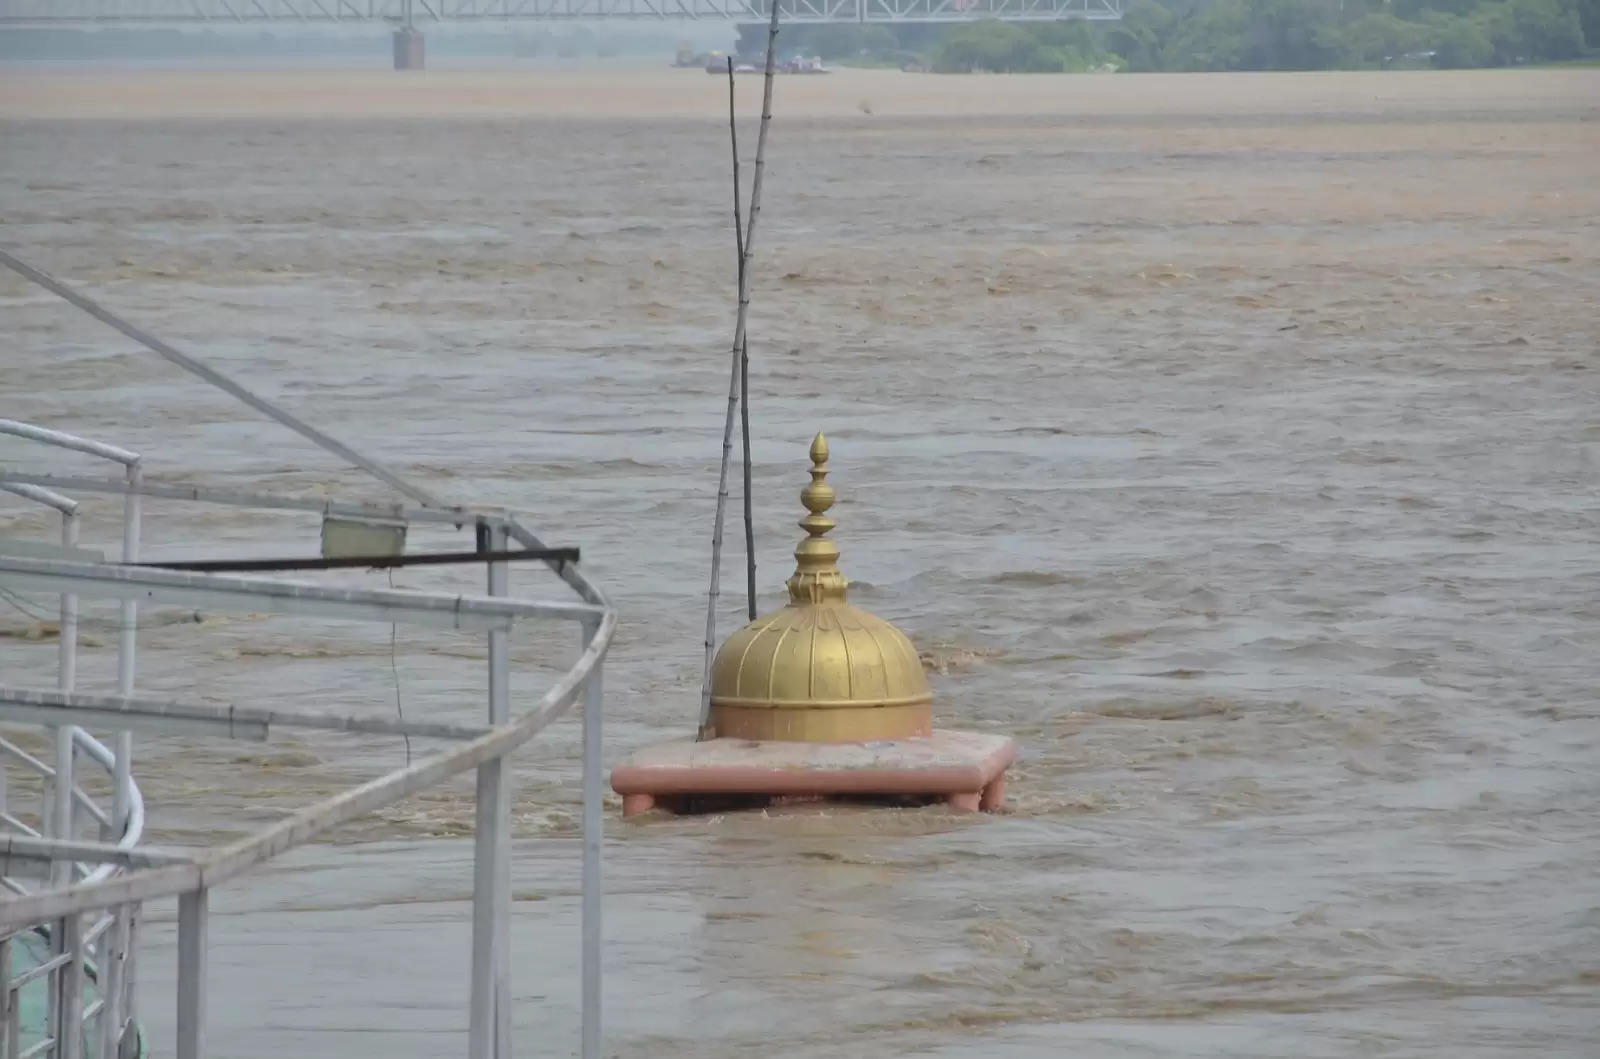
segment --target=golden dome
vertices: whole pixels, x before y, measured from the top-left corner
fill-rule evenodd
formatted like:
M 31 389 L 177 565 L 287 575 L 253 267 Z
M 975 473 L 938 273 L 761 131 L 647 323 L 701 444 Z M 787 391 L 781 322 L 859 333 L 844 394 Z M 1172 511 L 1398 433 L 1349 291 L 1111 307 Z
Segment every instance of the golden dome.
M 931 692 L 914 646 L 893 624 L 847 603 L 847 580 L 837 566 L 838 548 L 826 535 L 836 524 L 826 516 L 836 497 L 827 481 L 828 442 L 819 433 L 810 447 L 812 481 L 800 494 L 809 514 L 798 523 L 808 534 L 795 548 L 796 570 L 788 582 L 789 605 L 748 625 L 725 641 L 713 662 L 711 682 L 711 722 L 718 737 L 819 742 L 835 742 L 904 738 L 931 735 Z

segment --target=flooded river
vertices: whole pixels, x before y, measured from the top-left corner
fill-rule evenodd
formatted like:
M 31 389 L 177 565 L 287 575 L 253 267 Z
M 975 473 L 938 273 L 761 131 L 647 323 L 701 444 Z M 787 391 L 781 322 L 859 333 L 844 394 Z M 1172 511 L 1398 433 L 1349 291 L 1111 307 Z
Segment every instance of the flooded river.
M 608 823 L 607 1053 L 625 1057 L 1588 1056 L 1600 1038 L 1600 354 L 1600 71 L 1455 73 L 964 79 L 854 71 L 778 85 L 751 321 L 756 516 L 764 607 L 780 601 L 812 432 L 831 436 L 842 561 L 858 603 L 900 623 L 925 653 L 939 722 L 1015 734 L 1024 746 L 1004 816 L 829 809 Z M 607 673 L 607 759 L 692 728 L 698 705 L 704 588 L 734 301 L 724 85 L 699 73 L 70 74 L 0 70 L 0 242 L 451 498 L 525 509 L 553 543 L 576 544 L 623 614 Z M 431 1057 L 464 1052 L 472 791 L 458 783 L 343 831 L 214 896 L 210 1038 L 219 1057 Z M 264 490 L 382 496 L 367 480 L 20 281 L 0 276 L 0 412 L 139 448 L 153 477 Z M 140 687 L 178 697 L 474 719 L 481 713 L 482 645 L 463 637 L 322 625 L 153 610 L 140 635 Z M 513 961 L 518 1054 L 560 1056 L 576 1051 L 578 724 L 566 721 L 519 754 Z M 405 761 L 400 743 L 309 735 L 258 744 L 141 738 L 139 773 L 157 842 L 212 843 Z M 316 521 L 153 503 L 149 556 L 313 553 Z M 145 1021 L 158 1048 L 171 1039 L 173 909 L 154 907 L 139 972 Z M 10 680 L 53 681 L 54 645 L 26 638 L 33 617 L 0 604 L 0 664 Z M 570 628 L 518 640 L 516 689 L 527 702 L 575 652 Z M 116 634 L 90 621 L 82 686 L 110 687 Z M 0 532 L 50 532 L 47 520 L 7 502 Z M 116 507 L 96 504 L 84 539 L 113 544 Z M 8 443 L 5 463 L 91 471 Z M 397 585 L 443 585 L 464 575 L 406 570 Z M 515 585 L 555 596 L 555 579 L 529 570 Z

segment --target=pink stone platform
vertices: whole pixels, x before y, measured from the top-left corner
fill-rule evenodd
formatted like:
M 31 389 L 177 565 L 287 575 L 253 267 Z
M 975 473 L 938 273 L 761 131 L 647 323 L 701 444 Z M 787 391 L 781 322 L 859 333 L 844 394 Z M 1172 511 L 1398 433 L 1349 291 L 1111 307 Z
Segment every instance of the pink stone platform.
M 622 796 L 624 818 L 661 806 L 678 810 L 695 796 L 765 796 L 773 798 L 818 798 L 834 795 L 863 796 L 928 796 L 944 799 L 951 808 L 964 812 L 996 810 L 1004 801 L 1004 773 L 1017 756 L 1017 745 L 1010 737 L 936 729 L 930 737 L 853 743 L 808 743 L 720 738 L 701 742 L 686 738 L 641 749 L 612 771 L 612 787 Z

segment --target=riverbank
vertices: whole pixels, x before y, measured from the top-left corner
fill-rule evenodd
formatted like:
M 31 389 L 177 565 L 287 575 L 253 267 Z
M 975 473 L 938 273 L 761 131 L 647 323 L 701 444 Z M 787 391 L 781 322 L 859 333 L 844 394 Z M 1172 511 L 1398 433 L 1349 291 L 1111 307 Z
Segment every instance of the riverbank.
M 1316 72 L 1299 74 L 993 75 L 955 77 L 884 70 L 842 69 L 827 77 L 783 79 L 775 103 L 778 120 L 1017 116 L 1161 121 L 1186 116 L 1234 125 L 1268 116 L 1315 119 L 1410 120 L 1510 113 L 1563 118 L 1590 111 L 1600 94 L 1600 69 L 1525 70 L 1515 73 L 1516 91 L 1504 92 L 1509 75 L 1499 71 Z M 726 83 L 699 70 L 432 70 L 403 75 L 380 69 L 161 70 L 44 69 L 0 65 L 0 120 L 243 118 L 376 119 L 405 117 L 684 118 L 711 123 L 725 120 Z M 744 109 L 759 110 L 759 87 L 743 92 Z

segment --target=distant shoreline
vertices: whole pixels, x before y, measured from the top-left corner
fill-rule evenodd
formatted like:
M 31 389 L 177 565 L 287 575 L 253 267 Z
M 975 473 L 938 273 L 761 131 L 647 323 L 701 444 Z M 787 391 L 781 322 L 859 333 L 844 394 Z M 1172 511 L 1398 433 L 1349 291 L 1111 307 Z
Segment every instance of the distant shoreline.
M 845 119 L 858 122 L 1010 116 L 1071 119 L 1090 124 L 1130 120 L 1159 125 L 1202 119 L 1222 108 L 1238 122 L 1305 120 L 1408 121 L 1455 117 L 1474 120 L 1539 120 L 1561 116 L 1600 117 L 1600 68 L 1453 71 L 1169 74 L 1042 74 L 947 76 L 844 68 L 827 77 L 784 77 L 774 107 L 780 120 Z M 240 70 L 205 67 L 114 69 L 77 64 L 62 66 L 0 64 L 0 120 L 248 118 L 343 119 L 427 118 L 662 119 L 726 120 L 726 85 L 700 71 L 663 69 L 436 69 L 400 75 L 378 65 Z M 747 88 L 740 104 L 753 114 L 759 106 L 759 91 Z

